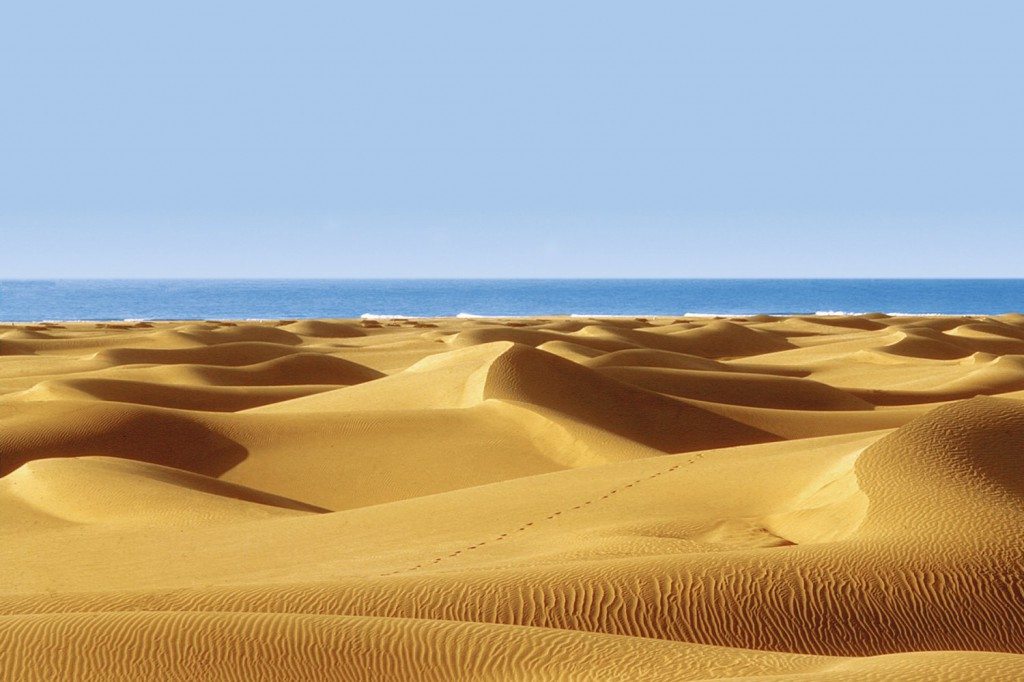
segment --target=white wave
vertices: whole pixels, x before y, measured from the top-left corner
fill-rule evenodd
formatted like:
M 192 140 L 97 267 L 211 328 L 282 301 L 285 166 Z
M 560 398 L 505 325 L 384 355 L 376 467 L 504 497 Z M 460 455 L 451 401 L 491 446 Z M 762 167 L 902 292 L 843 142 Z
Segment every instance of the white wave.
M 397 320 L 420 319 L 412 316 L 393 314 L 383 314 L 365 313 L 360 315 L 360 319 L 367 320 L 385 321 L 388 320 Z

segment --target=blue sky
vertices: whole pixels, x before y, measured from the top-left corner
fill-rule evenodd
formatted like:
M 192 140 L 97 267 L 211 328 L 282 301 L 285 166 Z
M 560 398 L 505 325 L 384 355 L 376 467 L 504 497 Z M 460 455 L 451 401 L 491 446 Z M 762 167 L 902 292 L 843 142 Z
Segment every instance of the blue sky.
M 15 3 L 0 13 L 0 277 L 738 277 L 1020 276 L 1024 225 L 1024 4 L 1016 2 L 718 2 L 302 3 Z

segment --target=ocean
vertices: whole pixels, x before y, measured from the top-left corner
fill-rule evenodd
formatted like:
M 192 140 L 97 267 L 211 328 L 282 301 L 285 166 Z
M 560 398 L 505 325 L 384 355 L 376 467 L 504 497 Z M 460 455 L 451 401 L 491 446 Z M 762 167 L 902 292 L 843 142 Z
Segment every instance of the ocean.
M 421 280 L 0 280 L 0 321 L 87 320 L 339 318 L 386 316 L 515 316 L 560 315 L 606 316 L 798 314 L 882 312 L 892 314 L 996 314 L 1024 310 L 1024 279 L 625 279 Z

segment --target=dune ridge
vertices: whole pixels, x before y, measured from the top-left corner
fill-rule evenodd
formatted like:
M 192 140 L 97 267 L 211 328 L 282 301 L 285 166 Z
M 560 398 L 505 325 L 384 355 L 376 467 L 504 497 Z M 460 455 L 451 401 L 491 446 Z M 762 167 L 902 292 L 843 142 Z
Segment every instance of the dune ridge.
M 600 318 L 218 321 L 0 326 L 0 662 L 0 679 L 410 680 L 713 679 L 1021 679 L 1024 663 L 1024 317 L 815 316 L 730 319 Z

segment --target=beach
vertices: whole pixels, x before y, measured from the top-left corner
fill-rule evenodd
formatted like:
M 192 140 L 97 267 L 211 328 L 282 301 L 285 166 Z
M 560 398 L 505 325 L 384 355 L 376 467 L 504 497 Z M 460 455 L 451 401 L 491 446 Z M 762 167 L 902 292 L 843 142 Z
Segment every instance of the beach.
M 1024 679 L 1024 316 L 836 315 L 720 317 L 487 317 L 170 321 L 0 323 L 0 679 L 323 680 L 671 680 Z

